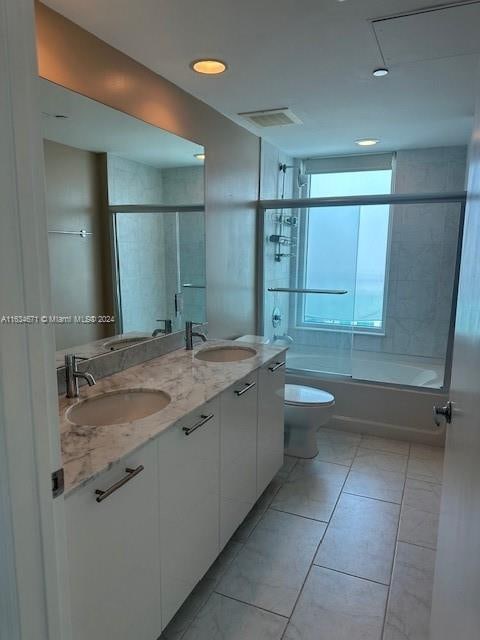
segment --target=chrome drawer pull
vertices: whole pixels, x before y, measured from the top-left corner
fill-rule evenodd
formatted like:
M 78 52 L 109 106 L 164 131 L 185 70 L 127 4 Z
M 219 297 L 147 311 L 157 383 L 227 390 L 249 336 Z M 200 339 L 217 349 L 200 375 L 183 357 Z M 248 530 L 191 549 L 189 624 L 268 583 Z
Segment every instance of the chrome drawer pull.
M 205 424 L 209 421 L 214 417 L 214 414 L 211 414 L 207 415 L 201 415 L 201 420 L 199 421 L 191 427 L 183 427 L 182 429 L 186 436 L 190 435 L 193 432 Z
M 286 364 L 284 360 L 283 362 L 277 362 L 273 365 L 268 367 L 269 371 L 274 372 L 285 365 Z
M 144 470 L 144 465 L 139 465 L 136 469 L 128 468 L 125 469 L 127 475 L 112 485 L 105 491 L 98 489 L 94 492 L 98 496 L 95 500 L 99 503 L 103 501 L 128 482 Z
M 252 388 L 256 386 L 256 382 L 252 382 L 250 383 L 246 382 L 245 384 L 246 386 L 240 390 L 236 390 L 235 393 L 237 396 L 241 396 L 242 395 Z

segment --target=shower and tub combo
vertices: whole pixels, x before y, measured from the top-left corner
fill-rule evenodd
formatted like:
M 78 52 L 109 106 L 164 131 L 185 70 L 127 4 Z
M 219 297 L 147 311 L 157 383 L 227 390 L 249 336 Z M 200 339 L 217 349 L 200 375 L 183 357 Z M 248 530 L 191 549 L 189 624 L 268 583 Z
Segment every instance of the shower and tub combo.
M 258 332 L 264 339 L 287 346 L 287 389 L 286 398 L 287 452 L 309 458 L 316 454 L 313 433 L 327 421 L 330 427 L 441 445 L 444 435 L 432 421 L 432 405 L 441 403 L 448 391 L 465 199 L 464 192 L 427 194 L 398 194 L 271 200 L 259 202 L 258 257 L 260 267 Z

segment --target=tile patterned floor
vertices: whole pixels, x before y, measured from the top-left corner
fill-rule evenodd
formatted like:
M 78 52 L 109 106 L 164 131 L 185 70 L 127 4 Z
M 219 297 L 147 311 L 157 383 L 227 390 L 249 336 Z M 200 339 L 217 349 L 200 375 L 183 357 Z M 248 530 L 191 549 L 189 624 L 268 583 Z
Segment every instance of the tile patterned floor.
M 443 449 L 358 434 L 322 429 L 318 433 L 319 454 L 313 461 L 306 461 L 286 456 L 283 467 L 261 497 L 220 556 L 162 634 L 162 640 L 428 640 L 428 632 L 443 465 Z

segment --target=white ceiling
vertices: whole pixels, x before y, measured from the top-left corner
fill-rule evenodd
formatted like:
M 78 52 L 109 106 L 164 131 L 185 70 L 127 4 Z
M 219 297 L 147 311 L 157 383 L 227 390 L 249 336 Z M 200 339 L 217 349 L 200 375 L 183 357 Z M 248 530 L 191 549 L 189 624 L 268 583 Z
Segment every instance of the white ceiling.
M 384 62 L 370 20 L 448 2 L 440 0 L 258 0 L 84 0 L 47 0 L 46 4 L 228 116 L 292 155 L 300 157 L 359 152 L 354 140 L 371 136 L 381 140 L 375 151 L 468 143 L 471 131 L 478 62 L 476 54 L 469 53 L 419 61 L 390 64 L 390 76 L 373 79 L 372 70 Z M 289 106 L 302 121 L 303 125 L 258 129 L 244 122 L 238 112 Z M 217 57 L 229 63 L 229 71 L 218 77 L 201 77 L 189 69 L 189 62 L 200 57 Z M 412 46 L 417 36 L 412 29 Z
M 95 152 L 109 152 L 118 156 L 160 168 L 192 166 L 202 165 L 202 162 L 194 158 L 194 154 L 203 152 L 203 147 L 90 99 L 40 78 L 40 110 L 42 114 L 42 135 L 46 139 L 77 148 Z

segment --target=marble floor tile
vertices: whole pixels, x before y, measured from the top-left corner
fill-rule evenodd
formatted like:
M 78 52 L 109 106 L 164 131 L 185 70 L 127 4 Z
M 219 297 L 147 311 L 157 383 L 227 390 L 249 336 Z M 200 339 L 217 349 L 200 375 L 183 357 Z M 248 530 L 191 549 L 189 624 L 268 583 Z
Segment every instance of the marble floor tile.
M 329 429 L 324 427 L 320 427 L 317 432 L 317 438 L 322 439 L 327 439 L 331 441 L 342 442 L 346 444 L 359 444 L 362 438 L 361 434 L 353 432 L 334 429 Z
M 426 482 L 431 482 L 441 484 L 443 476 L 443 455 L 438 453 L 427 458 L 414 458 L 410 452 L 410 457 L 408 461 L 407 473 L 407 477 L 417 480 L 422 480 Z
M 214 593 L 200 612 L 182 639 L 185 640 L 280 640 L 286 625 L 287 619 L 251 606 Z
M 317 434 L 317 440 L 319 452 L 314 460 L 350 466 L 354 458 L 358 448 L 358 440 L 354 438 L 350 438 L 350 435 L 357 435 L 355 434 L 348 434 L 344 436 L 344 432 L 338 432 L 339 435 L 335 432 L 328 431 L 320 429 Z
M 343 493 L 340 498 L 322 543 L 314 560 L 314 564 L 385 584 L 389 584 L 396 539 L 400 507 L 395 504 Z
M 322 568 L 313 566 L 309 575 L 285 634 L 285 640 L 380 640 L 388 588 L 382 585 Z
M 435 549 L 437 540 L 441 495 L 442 485 L 407 478 L 400 520 L 399 533 L 398 537 L 400 541 L 427 547 Z
M 273 510 L 268 510 L 243 548 L 238 554 L 216 588 L 217 592 L 285 616 L 290 615 L 318 546 L 325 531 L 326 525 L 316 521 Z
M 362 496 L 401 504 L 403 491 L 405 480 L 404 474 L 400 472 L 376 470 L 366 471 L 359 471 L 351 469 L 344 487 L 344 492 Z
M 284 480 L 277 475 L 271 482 L 259 498 L 242 523 L 233 535 L 232 539 L 237 542 L 246 542 L 254 529 L 269 506 L 283 484 Z
M 278 472 L 276 477 L 280 479 L 286 479 L 294 467 L 298 460 L 298 458 L 291 456 L 284 455 L 284 462 L 282 466 Z
M 365 449 L 360 447 L 354 460 L 352 465 L 352 469 L 358 471 L 371 471 L 375 470 L 401 473 L 405 473 L 407 466 L 408 456 L 370 449 Z
M 161 636 L 161 640 L 180 640 L 185 632 L 192 623 L 200 609 L 205 604 L 215 588 L 216 581 L 207 579 L 204 577 L 196 586 L 164 630 Z
M 332 513 L 348 472 L 348 468 L 340 465 L 323 462 L 307 461 L 299 461 L 277 494 L 272 503 L 272 507 L 279 510 L 327 522 Z
M 161 636 L 162 640 L 179 640 L 185 631 L 190 625 L 201 608 L 206 602 L 221 578 L 228 568 L 235 557 L 244 545 L 230 541 L 225 547 L 203 578 L 197 585 L 169 623 Z
M 417 508 L 438 515 L 440 511 L 442 485 L 413 479 L 407 478 L 405 486 L 404 501 L 404 505 Z
M 360 446 L 365 449 L 372 449 L 391 453 L 395 453 L 404 455 L 408 455 L 410 448 L 410 443 L 405 441 L 374 436 L 366 434 L 362 436 Z
M 412 458 L 423 459 L 437 459 L 441 458 L 443 461 L 444 453 L 444 448 L 440 447 L 432 446 L 419 443 L 412 443 L 410 453 Z
M 214 581 L 216 585 L 220 579 L 224 574 L 240 551 L 243 547 L 243 544 L 235 541 L 232 538 L 226 545 L 205 575 L 205 578 Z
M 433 585 L 435 557 L 435 551 L 406 544 L 400 542 L 398 545 L 391 585 L 383 640 L 429 640 L 429 627 Z

